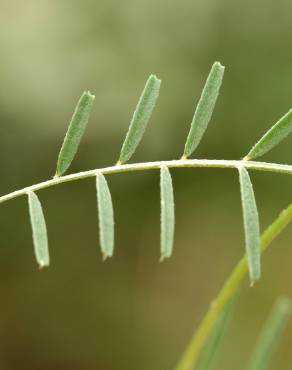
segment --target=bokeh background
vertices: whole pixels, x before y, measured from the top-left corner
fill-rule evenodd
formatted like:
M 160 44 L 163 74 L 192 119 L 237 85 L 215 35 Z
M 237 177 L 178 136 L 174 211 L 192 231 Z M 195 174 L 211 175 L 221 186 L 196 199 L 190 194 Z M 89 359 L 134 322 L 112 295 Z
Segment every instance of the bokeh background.
M 71 172 L 101 167 L 115 163 L 133 111 L 146 79 L 151 72 L 163 79 L 159 102 L 141 144 L 132 160 L 141 161 L 180 158 L 194 108 L 209 70 L 215 59 L 226 66 L 224 83 L 209 129 L 195 154 L 197 158 L 240 159 L 260 135 L 292 107 L 291 1 L 170 0 L 69 0 L 0 0 L 0 163 L 1 173 L 0 190 L 3 194 L 54 176 L 57 155 L 74 107 L 82 91 L 88 89 L 96 95 L 94 111 Z M 0 260 L 0 368 L 6 370 L 117 370 L 157 370 L 173 368 L 189 338 L 224 281 L 245 250 L 237 171 L 212 169 L 178 169 L 172 171 L 176 203 L 176 233 L 173 259 L 159 265 L 159 180 L 157 171 L 113 175 L 108 178 L 113 197 L 116 220 L 116 248 L 114 258 L 103 264 L 99 249 L 94 181 L 90 179 L 62 185 L 38 192 L 46 214 L 50 242 L 51 268 L 38 272 L 34 259 L 26 198 L 22 197 L 0 206 L 1 235 Z M 292 227 L 288 227 L 263 258 L 263 279 L 251 290 L 246 280 L 239 295 L 233 319 L 218 360 L 217 370 L 244 369 L 261 327 L 277 297 L 291 294 Z M 252 173 L 262 230 L 292 201 L 292 179 L 288 176 L 264 173 Z M 271 368 L 291 369 L 292 324 L 289 324 Z M 292 164 L 291 137 L 265 156 L 263 160 Z

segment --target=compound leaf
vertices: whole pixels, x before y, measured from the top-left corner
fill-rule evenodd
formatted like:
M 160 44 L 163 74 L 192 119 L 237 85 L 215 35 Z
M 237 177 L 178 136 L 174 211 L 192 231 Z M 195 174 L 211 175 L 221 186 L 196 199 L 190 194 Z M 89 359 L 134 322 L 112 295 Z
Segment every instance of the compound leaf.
M 261 156 L 271 150 L 275 146 L 279 143 L 288 135 L 292 132 L 292 110 L 291 110 L 285 115 L 269 130 L 266 133 L 253 147 L 250 151 L 245 158 L 247 160 L 255 158 Z
M 168 258 L 171 256 L 173 248 L 174 230 L 175 219 L 174 208 L 174 203 L 173 188 L 171 176 L 169 171 L 166 166 L 162 166 L 160 172 L 160 181 L 161 203 L 161 260 Z
M 131 157 L 135 151 L 137 147 L 140 142 L 145 131 L 158 97 L 161 81 L 154 75 L 150 75 L 147 81 L 139 100 L 133 115 L 126 137 L 122 147 L 119 159 L 119 164 L 127 162 Z
M 41 204 L 37 196 L 34 192 L 30 191 L 28 194 L 29 211 L 32 230 L 33 239 L 35 256 L 37 261 L 40 268 L 42 268 L 49 265 L 50 261 L 48 247 L 48 241 L 47 230 L 44 216 Z
M 223 77 L 225 67 L 220 64 L 219 62 L 215 62 L 212 67 L 207 79 L 197 106 L 191 123 L 191 127 L 187 138 L 184 151 L 183 158 L 189 157 L 194 151 L 200 142 L 206 130 L 212 115 L 219 92 Z
M 247 171 L 244 167 L 238 167 L 239 175 L 242 205 L 243 213 L 245 236 L 246 251 L 249 270 L 250 278 L 252 284 L 259 279 L 261 274 L 260 261 L 261 254 L 260 253 L 260 235 L 259 220 L 257 208 L 253 189 L 251 181 L 249 175 Z
M 86 128 L 92 108 L 94 99 L 95 97 L 88 91 L 83 93 L 78 102 L 74 112 L 66 134 L 59 154 L 57 163 L 56 176 L 61 176 L 67 170 L 70 165 L 76 154 L 82 137 Z
M 97 201 L 98 205 L 99 221 L 99 233 L 101 250 L 104 258 L 112 257 L 114 248 L 114 221 L 113 208 L 111 196 L 109 188 L 106 180 L 102 173 L 98 173 L 96 177 Z

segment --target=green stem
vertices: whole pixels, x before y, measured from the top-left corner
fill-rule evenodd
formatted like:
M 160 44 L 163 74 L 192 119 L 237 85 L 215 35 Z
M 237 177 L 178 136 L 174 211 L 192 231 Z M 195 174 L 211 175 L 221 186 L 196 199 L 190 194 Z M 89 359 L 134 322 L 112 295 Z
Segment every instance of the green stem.
M 7 194 L 0 197 L 0 203 L 2 203 L 9 200 L 26 194 L 31 191 L 36 191 L 63 183 L 96 176 L 97 173 L 110 174 L 123 172 L 140 171 L 152 169 L 160 169 L 162 165 L 171 168 L 203 167 L 210 168 L 235 168 L 242 167 L 253 170 L 274 172 L 288 174 L 292 174 L 292 166 L 288 165 L 252 161 L 238 160 L 217 160 L 195 159 L 183 159 L 179 160 L 161 161 L 118 165 L 97 169 L 91 170 L 54 178 Z
M 191 339 L 187 347 L 175 369 L 176 370 L 192 370 L 197 361 L 200 353 L 215 322 L 222 312 L 224 307 L 230 299 L 236 293 L 242 282 L 248 273 L 248 267 L 246 257 L 245 255 L 239 262 L 234 269 L 218 294 L 216 298 L 212 303 L 207 313 L 201 322 L 198 328 Z M 292 219 L 292 203 L 288 208 L 281 212 L 277 219 L 263 232 L 261 239 L 261 249 L 262 253 L 266 250 L 271 243 L 282 231 Z
M 183 158 L 179 160 L 161 161 L 130 164 L 120 164 L 104 168 L 91 170 L 54 178 L 7 194 L 0 197 L 0 203 L 7 201 L 20 196 L 25 195 L 29 192 L 36 191 L 63 183 L 96 176 L 98 173 L 107 174 L 155 169 L 160 169 L 162 165 L 171 168 L 185 168 L 189 167 L 216 168 L 234 168 L 243 167 L 249 170 L 265 171 L 288 174 L 292 174 L 292 166 L 290 165 L 242 160 L 218 160 L 196 159 L 187 159 Z M 200 352 L 205 343 L 214 323 L 222 311 L 225 305 L 237 290 L 248 271 L 246 257 L 243 257 L 233 271 L 209 309 L 206 315 L 190 342 L 175 370 L 190 370 L 197 360 Z M 292 203 L 287 209 L 283 211 L 270 227 L 262 234 L 261 243 L 262 252 L 267 248 L 272 241 L 284 228 L 292 220 Z

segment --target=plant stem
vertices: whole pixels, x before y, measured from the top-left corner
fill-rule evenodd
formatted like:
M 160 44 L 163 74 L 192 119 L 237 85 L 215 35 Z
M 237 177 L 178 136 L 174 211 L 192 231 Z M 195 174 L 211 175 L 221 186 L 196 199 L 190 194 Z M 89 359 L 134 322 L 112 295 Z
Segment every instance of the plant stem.
M 222 312 L 225 306 L 235 294 L 239 288 L 243 280 L 248 273 L 248 267 L 246 257 L 245 255 L 235 267 L 219 292 L 216 298 L 212 303 L 208 311 L 190 341 L 187 347 L 175 369 L 176 370 L 189 370 L 193 369 L 198 359 L 200 353 L 207 340 L 208 336 L 212 329 L 214 324 Z M 281 212 L 274 222 L 265 230 L 261 237 L 261 252 L 263 253 L 275 238 L 276 238 L 292 219 L 292 203 L 288 208 Z
M 243 167 L 249 170 L 265 171 L 288 174 L 292 174 L 292 165 L 279 164 L 244 160 L 218 160 L 196 159 L 187 159 L 183 158 L 179 160 L 161 161 L 130 164 L 118 164 L 114 166 L 91 170 L 81 172 L 54 178 L 7 194 L 0 197 L 0 203 L 4 202 L 23 195 L 63 183 L 96 176 L 98 173 L 107 174 L 155 169 L 160 169 L 162 165 L 171 168 L 179 168 L 198 167 L 205 168 L 234 168 Z M 200 353 L 215 322 L 221 313 L 225 305 L 236 292 L 248 271 L 248 267 L 245 255 L 239 262 L 223 286 L 217 297 L 213 302 L 198 328 L 192 338 L 175 370 L 191 370 L 196 362 Z M 262 235 L 261 240 L 261 250 L 263 253 L 274 239 L 285 227 L 292 219 L 292 204 L 286 209 L 279 216 L 266 230 Z
M 292 166 L 288 165 L 242 160 L 217 160 L 195 159 L 182 159 L 180 160 L 161 161 L 129 164 L 121 164 L 104 168 L 85 171 L 77 173 L 54 178 L 7 194 L 0 197 L 0 203 L 2 203 L 9 200 L 26 194 L 30 191 L 36 191 L 63 183 L 96 176 L 97 173 L 110 174 L 123 172 L 140 171 L 154 169 L 160 169 L 162 165 L 171 168 L 203 167 L 212 168 L 238 168 L 239 166 L 253 170 L 275 172 L 288 174 L 292 174 Z

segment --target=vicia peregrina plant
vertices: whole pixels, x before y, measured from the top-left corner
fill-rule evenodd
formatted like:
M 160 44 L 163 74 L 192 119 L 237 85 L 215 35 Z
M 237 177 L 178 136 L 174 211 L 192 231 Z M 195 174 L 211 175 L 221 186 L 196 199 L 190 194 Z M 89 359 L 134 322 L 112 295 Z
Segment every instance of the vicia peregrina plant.
M 94 96 L 89 92 L 84 92 L 77 104 L 62 145 L 58 158 L 55 178 L 21 189 L 0 197 L 0 203 L 22 195 L 27 195 L 32 229 L 34 249 L 37 262 L 40 268 L 48 266 L 50 261 L 48 247 L 47 229 L 41 204 L 35 192 L 41 189 L 67 182 L 95 176 L 99 219 L 99 234 L 101 251 L 104 259 L 112 257 L 114 250 L 114 213 L 110 191 L 105 176 L 113 173 L 156 169 L 160 170 L 161 227 L 161 261 L 172 256 L 174 236 L 175 213 L 173 187 L 170 168 L 179 167 L 207 167 L 234 168 L 238 170 L 245 237 L 246 254 L 234 269 L 206 314 L 182 356 L 175 370 L 214 370 L 214 359 L 225 330 L 233 304 L 233 299 L 242 281 L 248 272 L 252 286 L 261 277 L 261 255 L 275 238 L 292 219 L 292 205 L 282 212 L 276 220 L 260 235 L 259 219 L 253 187 L 248 170 L 268 171 L 292 174 L 292 166 L 279 164 L 250 161 L 266 153 L 292 132 L 292 109 L 283 117 L 257 142 L 242 160 L 219 160 L 189 159 L 199 144 L 206 130 L 214 109 L 223 78 L 224 68 L 219 62 L 214 62 L 193 115 L 182 158 L 177 160 L 127 164 L 140 143 L 157 101 L 161 82 L 156 76 L 150 75 L 136 107 L 116 165 L 99 169 L 90 170 L 68 175 L 64 175 L 76 155 L 82 137 L 88 123 L 94 100 Z M 254 353 L 248 365 L 247 370 L 267 370 L 268 361 L 291 310 L 292 305 L 289 299 L 283 298 L 277 302 L 260 338 Z

